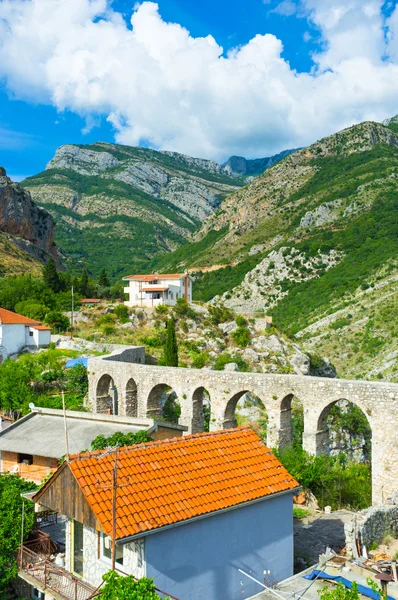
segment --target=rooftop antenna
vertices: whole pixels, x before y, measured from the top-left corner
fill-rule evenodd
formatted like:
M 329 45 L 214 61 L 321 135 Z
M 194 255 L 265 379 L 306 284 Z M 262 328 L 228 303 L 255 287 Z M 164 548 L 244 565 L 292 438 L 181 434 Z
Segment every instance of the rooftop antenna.
M 63 408 L 64 424 L 65 439 L 66 451 L 66 462 L 69 462 L 69 444 L 68 439 L 67 420 L 66 416 L 65 399 L 65 395 L 63 389 L 61 393 L 62 395 L 62 404 Z

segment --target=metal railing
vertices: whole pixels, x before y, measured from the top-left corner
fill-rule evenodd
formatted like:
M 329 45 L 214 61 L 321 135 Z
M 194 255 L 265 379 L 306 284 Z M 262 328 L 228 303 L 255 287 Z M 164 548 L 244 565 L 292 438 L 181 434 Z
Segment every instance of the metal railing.
M 23 546 L 19 548 L 18 559 L 19 574 L 23 578 L 24 573 L 38 583 L 38 587 L 53 593 L 66 600 L 87 600 L 94 595 L 97 589 L 85 582 L 76 576 L 55 564 L 42 556 Z

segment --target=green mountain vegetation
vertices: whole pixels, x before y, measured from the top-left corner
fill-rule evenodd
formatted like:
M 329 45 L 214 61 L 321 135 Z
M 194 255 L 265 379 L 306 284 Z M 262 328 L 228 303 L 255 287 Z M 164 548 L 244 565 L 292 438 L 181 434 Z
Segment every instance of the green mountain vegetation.
M 208 301 L 220 296 L 227 306 L 247 313 L 264 311 L 272 315 L 276 325 L 288 334 L 301 339 L 311 349 L 330 358 L 337 367 L 340 376 L 384 378 L 394 380 L 398 378 L 398 352 L 396 311 L 398 256 L 398 124 L 392 119 L 387 125 L 366 122 L 335 134 L 289 156 L 225 200 L 194 236 L 194 241 L 158 261 L 163 267 L 200 269 L 195 276 L 194 295 L 196 300 Z M 213 265 L 224 265 L 216 270 L 208 270 Z
M 35 201 L 51 213 L 57 224 L 55 239 L 63 254 L 63 261 L 68 270 L 78 273 L 84 265 L 96 277 L 104 267 L 113 280 L 129 273 L 147 270 L 155 256 L 167 253 L 183 244 L 225 197 L 244 183 L 244 179 L 211 161 L 196 159 L 177 154 L 110 144 L 99 143 L 89 146 L 62 146 L 43 172 L 25 180 L 23 184 L 31 193 Z

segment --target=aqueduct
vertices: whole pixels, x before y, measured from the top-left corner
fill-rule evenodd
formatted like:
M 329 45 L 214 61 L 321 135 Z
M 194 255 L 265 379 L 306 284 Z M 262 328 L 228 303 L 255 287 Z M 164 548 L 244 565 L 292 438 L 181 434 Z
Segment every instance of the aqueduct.
M 385 502 L 398 488 L 398 384 L 379 382 L 334 379 L 305 376 L 232 372 L 154 366 L 145 364 L 145 348 L 133 347 L 102 357 L 90 359 L 88 364 L 89 378 L 89 401 L 94 411 L 101 412 L 116 410 L 120 415 L 156 418 L 159 413 L 160 399 L 165 390 L 173 389 L 181 407 L 180 424 L 187 426 L 189 432 L 195 433 L 203 430 L 203 412 L 202 408 L 205 392 L 211 397 L 210 430 L 234 427 L 234 413 L 236 404 L 245 393 L 250 392 L 262 400 L 268 415 L 267 443 L 270 447 L 287 445 L 291 440 L 291 402 L 294 396 L 302 401 L 304 412 L 303 446 L 309 453 L 318 454 L 324 452 L 327 441 L 327 432 L 324 425 L 326 414 L 337 401 L 345 399 L 359 407 L 367 417 L 372 433 L 372 479 L 373 503 Z

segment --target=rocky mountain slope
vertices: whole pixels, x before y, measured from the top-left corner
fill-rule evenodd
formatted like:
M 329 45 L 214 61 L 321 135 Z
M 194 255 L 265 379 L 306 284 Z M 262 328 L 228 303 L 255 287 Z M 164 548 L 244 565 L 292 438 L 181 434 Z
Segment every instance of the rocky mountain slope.
M 171 251 L 186 242 L 203 221 L 217 209 L 223 199 L 240 188 L 248 179 L 245 174 L 209 160 L 198 159 L 172 152 L 160 152 L 145 148 L 100 143 L 88 146 L 67 145 L 60 147 L 43 172 L 24 181 L 23 185 L 30 190 L 35 201 L 49 210 L 57 221 L 57 241 L 66 256 L 66 262 L 71 269 L 79 270 L 84 264 L 95 275 L 105 266 L 112 277 L 119 277 L 127 273 L 148 269 L 154 257 Z M 265 169 L 283 156 L 267 158 L 260 166 Z
M 41 273 L 42 264 L 52 256 L 60 268 L 60 262 L 54 242 L 54 223 L 50 214 L 45 210 L 37 206 L 32 200 L 30 194 L 16 183 L 12 182 L 7 176 L 4 168 L 0 167 L 0 268 L 1 274 L 19 274 L 29 272 L 35 274 Z
M 266 170 L 287 156 L 298 150 L 294 149 L 292 150 L 286 150 L 273 156 L 264 158 L 254 159 L 249 159 L 239 156 L 232 156 L 221 166 L 229 173 L 243 176 L 247 178 L 253 178 L 261 174 Z
M 329 357 L 337 366 L 340 375 L 398 379 L 396 306 L 398 295 L 398 136 L 393 123 L 386 125 L 366 122 L 335 134 L 289 156 L 249 184 L 226 199 L 195 235 L 194 242 L 181 248 L 162 261 L 161 268 L 202 267 L 202 273 L 197 275 L 194 288 L 197 299 L 204 300 L 220 297 L 231 307 L 246 313 L 265 311 L 273 316 L 275 324 L 291 335 L 302 336 L 308 346 Z M 204 271 L 213 264 L 228 265 L 215 271 Z M 343 353 L 341 345 L 347 342 Z

